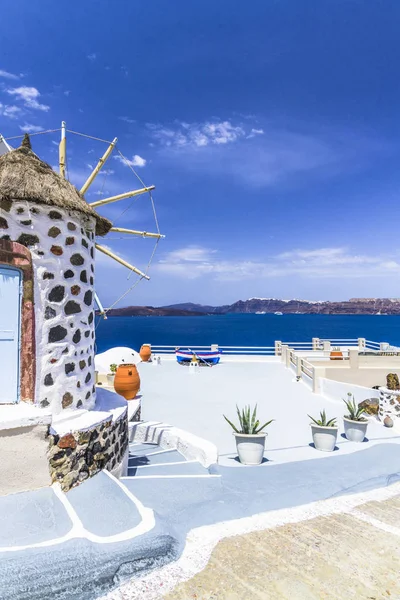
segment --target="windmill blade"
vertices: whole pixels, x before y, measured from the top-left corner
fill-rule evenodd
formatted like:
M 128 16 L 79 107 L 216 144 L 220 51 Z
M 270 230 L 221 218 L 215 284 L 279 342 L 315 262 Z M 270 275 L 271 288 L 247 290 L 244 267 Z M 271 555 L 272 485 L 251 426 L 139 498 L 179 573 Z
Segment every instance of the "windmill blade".
M 114 196 L 96 201 L 88 204 L 93 208 L 128 198 L 140 195 L 151 191 L 155 189 L 155 185 L 151 185 L 153 186 L 145 187 L 140 189 L 134 190 Z
M 106 320 L 108 318 L 100 300 L 96 292 L 94 294 L 95 301 L 98 307 L 100 312 L 100 316 L 101 316 Z
M 160 239 L 165 237 L 166 236 L 159 233 L 154 233 L 142 231 L 123 228 L 116 227 L 112 227 L 110 230 L 111 232 L 128 233 L 126 234 L 136 235 L 142 237 L 147 237 Z
M 115 137 L 109 146 L 104 154 L 99 160 L 96 166 L 82 187 L 80 192 L 83 196 L 86 192 L 105 163 L 111 154 L 118 140 Z
M 112 252 L 108 249 L 96 243 L 95 245 L 96 249 L 113 259 L 117 262 L 134 272 L 143 278 L 149 281 L 150 277 L 117 255 Z

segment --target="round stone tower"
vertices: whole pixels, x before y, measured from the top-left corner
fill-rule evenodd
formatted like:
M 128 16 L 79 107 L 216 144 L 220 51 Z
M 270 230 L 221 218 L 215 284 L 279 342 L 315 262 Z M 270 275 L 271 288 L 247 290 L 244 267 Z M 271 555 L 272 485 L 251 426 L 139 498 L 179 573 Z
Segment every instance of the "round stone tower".
M 95 401 L 94 360 L 94 280 L 95 276 L 94 257 L 95 235 L 106 235 L 112 224 L 93 210 L 74 186 L 55 172 L 32 152 L 28 135 L 19 148 L 0 156 L 0 265 L 6 278 L 14 272 L 20 283 L 20 304 L 18 324 L 13 340 L 18 337 L 15 359 L 18 363 L 16 389 L 12 393 L 14 382 L 10 383 L 10 402 L 22 401 L 35 403 L 42 407 L 50 407 L 54 415 L 66 409 L 93 408 Z

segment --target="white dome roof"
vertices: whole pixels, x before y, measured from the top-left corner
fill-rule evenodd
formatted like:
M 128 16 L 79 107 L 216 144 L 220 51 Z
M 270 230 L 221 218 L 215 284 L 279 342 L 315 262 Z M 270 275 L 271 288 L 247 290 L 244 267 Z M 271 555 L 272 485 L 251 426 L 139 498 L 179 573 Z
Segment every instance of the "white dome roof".
M 95 356 L 95 369 L 102 374 L 106 374 L 110 372 L 110 365 L 114 363 L 118 365 L 122 363 L 128 364 L 128 363 L 137 365 L 141 360 L 139 353 L 132 349 L 127 347 L 115 347 Z

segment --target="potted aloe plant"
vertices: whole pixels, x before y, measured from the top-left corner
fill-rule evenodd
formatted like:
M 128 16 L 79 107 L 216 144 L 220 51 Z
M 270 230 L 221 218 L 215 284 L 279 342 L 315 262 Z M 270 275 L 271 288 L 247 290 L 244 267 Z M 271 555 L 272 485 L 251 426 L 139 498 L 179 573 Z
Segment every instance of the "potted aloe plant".
M 315 448 L 320 451 L 331 452 L 334 450 L 336 443 L 338 431 L 338 427 L 336 424 L 336 418 L 327 419 L 325 409 L 320 414 L 320 418 L 316 419 L 308 415 L 312 421 L 311 426 L 313 440 Z
M 260 465 L 262 461 L 265 448 L 265 439 L 267 434 L 264 430 L 273 420 L 267 422 L 260 426 L 260 422 L 257 418 L 257 403 L 252 412 L 249 405 L 241 410 L 236 406 L 237 413 L 239 421 L 239 426 L 237 427 L 224 415 L 225 419 L 232 428 L 236 441 L 237 452 L 241 463 L 245 465 Z
M 110 371 L 107 375 L 107 381 L 109 386 L 112 387 L 114 386 L 114 382 L 115 376 L 117 369 L 117 364 L 113 363 L 111 364 L 110 365 Z
M 365 438 L 368 424 L 368 419 L 363 416 L 366 412 L 364 408 L 358 406 L 355 401 L 354 395 L 349 392 L 347 400 L 343 399 L 347 408 L 348 414 L 343 417 L 345 436 L 349 441 L 358 442 L 363 442 L 364 438 Z

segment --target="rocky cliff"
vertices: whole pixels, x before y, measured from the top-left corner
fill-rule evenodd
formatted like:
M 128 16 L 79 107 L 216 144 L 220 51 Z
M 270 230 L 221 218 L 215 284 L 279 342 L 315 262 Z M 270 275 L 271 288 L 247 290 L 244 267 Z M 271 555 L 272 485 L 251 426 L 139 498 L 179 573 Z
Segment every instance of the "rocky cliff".
M 254 313 L 261 312 L 270 313 L 281 312 L 285 314 L 381 314 L 400 315 L 400 299 L 380 298 L 353 298 L 349 300 L 336 302 L 326 301 L 284 300 L 269 298 L 252 298 L 244 301 L 240 300 L 230 305 L 217 306 L 203 305 L 192 303 L 184 303 L 161 307 L 137 306 L 130 306 L 111 310 L 107 314 L 111 316 L 199 316 L 209 314 Z

